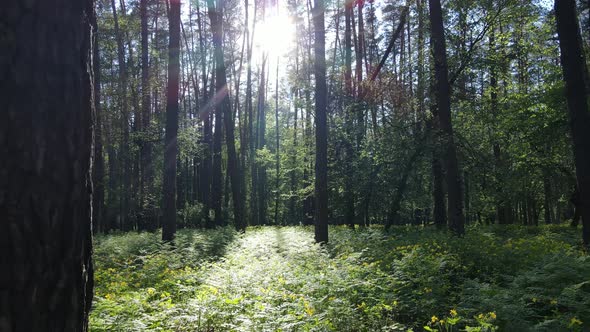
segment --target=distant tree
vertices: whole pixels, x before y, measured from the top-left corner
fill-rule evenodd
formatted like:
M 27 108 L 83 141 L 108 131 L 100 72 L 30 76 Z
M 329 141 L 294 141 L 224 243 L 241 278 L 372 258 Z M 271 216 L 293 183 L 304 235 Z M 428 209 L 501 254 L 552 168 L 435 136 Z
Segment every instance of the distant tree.
M 154 169 L 152 155 L 152 145 L 150 136 L 151 114 L 151 100 L 150 96 L 151 92 L 149 60 L 148 11 L 148 0 L 140 0 L 141 39 L 141 67 L 142 119 L 141 117 L 143 133 L 141 144 L 141 166 L 142 176 L 141 183 L 142 201 L 140 202 L 142 209 L 140 228 L 155 229 L 156 225 L 155 207 L 153 195 L 153 185 Z
M 580 33 L 575 0 L 555 0 L 555 10 L 561 53 L 561 60 L 566 87 L 566 96 L 568 104 L 570 123 L 570 128 L 572 136 L 579 198 L 579 204 L 575 207 L 580 210 L 583 223 L 583 242 L 586 247 L 590 247 L 590 114 L 588 107 L 588 81 L 588 77 L 582 40 Z
M 0 331 L 86 331 L 93 290 L 91 214 L 93 123 L 92 41 L 91 34 L 94 9 L 94 1 L 35 1 L 5 0 L 0 3 L 3 24 L 1 35 L 0 88 L 2 92 L 0 111 L 0 254 Z
M 94 83 L 94 97 L 95 115 L 94 134 L 95 138 L 93 156 L 93 201 L 92 205 L 93 219 L 93 232 L 97 233 L 104 230 L 104 212 L 105 208 L 104 195 L 104 168 L 103 145 L 103 133 L 102 129 L 103 121 L 103 117 L 101 103 L 101 86 L 100 63 L 100 54 L 98 46 L 98 26 L 95 14 L 93 16 L 93 61 Z
M 179 84 L 180 64 L 179 60 L 180 48 L 180 0 L 171 0 L 169 14 L 169 48 L 168 79 L 165 140 L 164 157 L 163 192 L 163 219 L 162 223 L 163 227 L 162 236 L 162 241 L 171 241 L 175 238 L 176 226 L 176 162 L 178 150 L 177 132 L 178 134 Z

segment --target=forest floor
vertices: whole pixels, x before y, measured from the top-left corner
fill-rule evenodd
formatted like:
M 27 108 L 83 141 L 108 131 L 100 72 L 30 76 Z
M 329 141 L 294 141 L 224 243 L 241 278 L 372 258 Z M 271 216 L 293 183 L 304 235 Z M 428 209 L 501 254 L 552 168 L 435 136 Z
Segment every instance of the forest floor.
M 343 227 L 330 227 L 330 244 L 322 247 L 313 243 L 313 229 L 305 227 L 271 227 L 249 228 L 245 234 L 237 234 L 232 229 L 204 230 L 179 230 L 174 248 L 160 243 L 158 233 L 126 233 L 96 237 L 95 243 L 95 296 L 90 321 L 92 331 L 419 331 L 494 331 L 586 331 L 590 329 L 590 257 L 581 251 L 578 241 L 580 233 L 564 226 L 538 227 L 472 227 L 464 238 L 456 238 L 431 228 L 399 227 L 386 234 L 381 228 L 351 230 Z

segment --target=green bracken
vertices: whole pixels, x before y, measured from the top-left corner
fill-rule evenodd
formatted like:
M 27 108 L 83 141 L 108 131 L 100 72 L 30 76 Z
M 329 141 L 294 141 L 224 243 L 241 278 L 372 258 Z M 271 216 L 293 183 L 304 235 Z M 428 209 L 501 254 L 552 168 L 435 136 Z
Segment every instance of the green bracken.
M 245 234 L 239 234 L 228 228 L 213 230 L 180 230 L 174 246 L 159 243 L 160 234 L 134 233 L 100 236 L 96 239 L 95 260 L 95 298 L 91 318 L 91 331 L 468 331 L 583 331 L 590 328 L 590 258 L 581 251 L 575 231 L 559 226 L 533 228 L 504 226 L 470 228 L 464 238 L 450 237 L 447 233 L 428 228 L 398 227 L 387 233 L 380 228 L 350 229 L 342 227 L 331 227 L 331 242 L 324 247 L 313 243 L 313 229 L 300 227 L 271 227 L 249 228 Z

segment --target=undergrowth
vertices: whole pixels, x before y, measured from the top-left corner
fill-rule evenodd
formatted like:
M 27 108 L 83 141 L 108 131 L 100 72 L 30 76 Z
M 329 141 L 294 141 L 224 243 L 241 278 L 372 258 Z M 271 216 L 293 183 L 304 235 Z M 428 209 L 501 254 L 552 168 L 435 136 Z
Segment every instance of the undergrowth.
M 229 229 L 179 231 L 174 246 L 160 244 L 159 234 L 131 233 L 97 237 L 95 245 L 95 295 L 90 321 L 92 331 L 455 331 L 586 331 L 590 329 L 590 258 L 581 252 L 577 243 L 578 234 L 566 227 L 559 226 L 532 228 L 503 226 L 470 229 L 464 238 L 455 238 L 446 233 L 427 228 L 406 227 L 394 228 L 389 234 L 378 228 L 352 230 L 341 227 L 330 228 L 330 244 L 322 247 L 313 243 L 313 229 L 300 227 L 273 227 L 249 228 L 245 234 L 238 234 Z

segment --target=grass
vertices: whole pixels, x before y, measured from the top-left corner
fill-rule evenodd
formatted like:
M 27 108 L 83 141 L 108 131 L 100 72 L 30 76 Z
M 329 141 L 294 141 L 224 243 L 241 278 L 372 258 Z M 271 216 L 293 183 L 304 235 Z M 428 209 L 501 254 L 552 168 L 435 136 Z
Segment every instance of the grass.
M 566 227 L 488 227 L 469 230 L 465 238 L 453 238 L 446 233 L 426 228 L 396 228 L 388 234 L 377 228 L 355 230 L 338 227 L 330 228 L 330 245 L 321 247 L 313 243 L 313 229 L 300 227 L 273 227 L 249 228 L 245 234 L 238 234 L 230 229 L 206 230 L 180 230 L 174 247 L 160 244 L 159 234 L 141 233 L 118 234 L 98 237 L 95 244 L 95 299 L 90 319 L 91 331 L 422 331 L 586 331 L 590 329 L 590 258 L 578 248 L 578 233 Z

